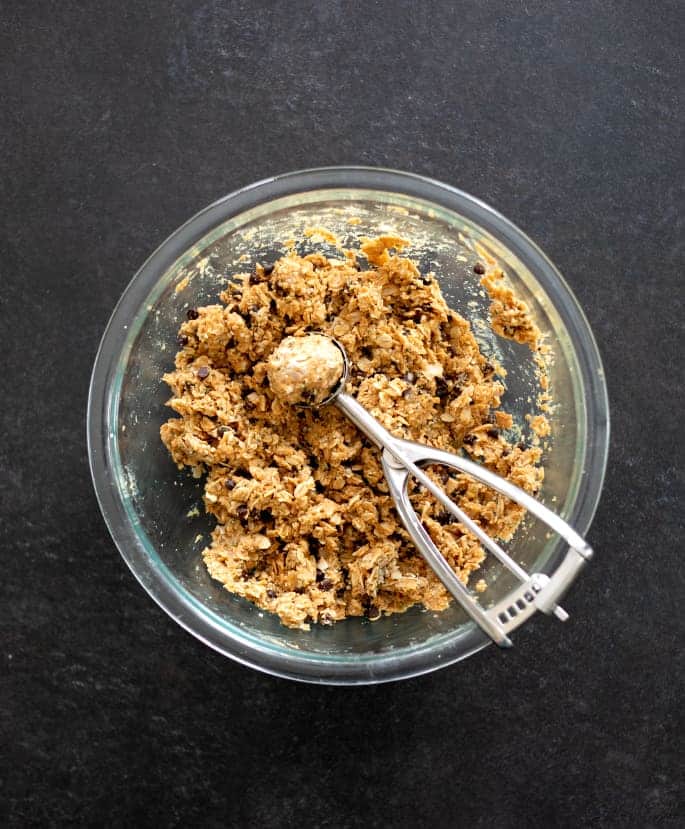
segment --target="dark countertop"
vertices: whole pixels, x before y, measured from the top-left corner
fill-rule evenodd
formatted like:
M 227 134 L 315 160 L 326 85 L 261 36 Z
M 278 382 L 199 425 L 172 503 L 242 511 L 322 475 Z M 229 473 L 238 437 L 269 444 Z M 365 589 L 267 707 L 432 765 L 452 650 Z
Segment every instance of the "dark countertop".
M 682 485 L 683 111 L 676 98 L 682 81 L 683 4 L 590 0 L 586 2 L 262 3 L 194 0 L 83 3 L 35 1 L 5 5 L 1 30 L 3 125 L 0 131 L 2 396 L 7 403 L 0 442 L 2 568 L 0 702 L 0 817 L 13 826 L 75 822 L 88 825 L 377 827 L 640 826 L 682 825 L 683 580 Z M 212 652 L 169 620 L 135 583 L 109 538 L 93 495 L 86 458 L 84 415 L 90 368 L 107 317 L 132 274 L 157 244 L 198 209 L 231 190 L 274 173 L 341 162 L 407 169 L 449 182 L 489 202 L 531 234 L 564 273 L 590 319 L 604 357 L 612 405 L 613 433 L 606 489 L 589 537 L 598 555 L 564 602 L 573 619 L 563 626 L 541 616 L 519 632 L 513 652 L 489 649 L 460 665 L 412 681 L 356 690 L 300 685 L 259 675 Z

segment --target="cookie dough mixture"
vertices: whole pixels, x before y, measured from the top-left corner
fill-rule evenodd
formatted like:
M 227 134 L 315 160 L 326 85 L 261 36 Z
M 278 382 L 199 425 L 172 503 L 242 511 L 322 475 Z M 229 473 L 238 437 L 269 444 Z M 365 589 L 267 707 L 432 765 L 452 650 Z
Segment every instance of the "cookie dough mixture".
M 205 507 L 218 521 L 203 557 L 210 574 L 231 591 L 278 615 L 286 626 L 307 629 L 311 622 L 329 624 L 353 615 L 374 619 L 420 604 L 432 610 L 445 609 L 451 598 L 409 539 L 398 518 L 382 472 L 379 452 L 333 405 L 314 410 L 291 405 L 303 388 L 295 376 L 274 394 L 276 350 L 285 338 L 320 332 L 341 342 L 351 363 L 347 388 L 392 434 L 454 452 L 460 450 L 533 494 L 543 479 L 540 447 L 509 443 L 504 434 L 513 418 L 499 406 L 503 388 L 496 370 L 481 353 L 467 321 L 447 307 L 436 280 L 398 252 L 408 243 L 388 235 L 362 244 L 365 266 L 349 250 L 344 260 L 330 260 L 319 254 L 284 256 L 272 266 L 241 275 L 220 295 L 221 303 L 189 310 L 180 331 L 174 371 L 163 377 L 173 392 L 168 405 L 178 414 L 161 427 L 161 437 L 179 467 L 189 467 L 197 478 L 206 473 Z M 454 500 L 494 538 L 508 540 L 524 515 L 520 507 L 462 474 L 437 466 L 431 473 Z M 479 542 L 450 517 L 430 495 L 415 486 L 411 500 L 431 537 L 465 584 L 485 557 Z M 478 263 L 475 272 L 499 280 L 496 265 Z M 520 336 L 522 319 L 506 319 L 506 325 Z M 321 370 L 340 371 L 334 354 Z M 499 316 L 511 303 L 500 297 Z

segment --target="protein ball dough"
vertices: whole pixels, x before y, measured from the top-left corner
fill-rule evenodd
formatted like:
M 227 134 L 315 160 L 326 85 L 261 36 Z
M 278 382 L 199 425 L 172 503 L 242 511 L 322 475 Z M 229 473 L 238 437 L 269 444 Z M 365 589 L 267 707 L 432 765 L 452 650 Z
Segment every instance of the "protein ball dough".
M 503 385 L 480 350 L 467 321 L 447 307 L 436 280 L 423 277 L 411 260 L 390 254 L 407 243 L 386 235 L 362 245 L 370 267 L 359 272 L 354 253 L 344 261 L 332 261 L 319 254 L 281 257 L 268 273 L 258 265 L 252 274 L 242 274 L 220 297 L 222 304 L 196 308 L 181 327 L 174 371 L 163 377 L 173 392 L 169 405 L 177 415 L 161 427 L 161 437 L 177 464 L 205 477 L 205 507 L 218 521 L 203 557 L 209 573 L 231 591 L 278 615 L 285 625 L 307 629 L 310 622 L 329 624 L 347 617 L 401 612 L 418 603 L 432 610 L 444 609 L 451 598 L 411 542 L 399 520 L 384 478 L 379 453 L 333 405 L 317 409 L 295 407 L 273 392 L 269 362 L 284 339 L 305 336 L 313 329 L 339 341 L 346 351 L 351 367 L 347 388 L 392 434 L 455 452 L 461 447 L 469 456 L 532 493 L 539 488 L 543 475 L 540 448 L 505 439 L 513 419 L 500 405 Z M 441 467 L 428 470 L 456 502 L 493 537 L 506 541 L 513 535 L 524 510 L 469 477 Z M 477 571 L 484 555 L 479 542 L 450 519 L 432 497 L 418 487 L 412 487 L 411 500 L 424 526 L 464 584 Z
M 279 398 L 293 405 L 303 404 L 318 405 L 328 398 L 342 377 L 344 369 L 344 362 L 342 352 L 328 337 L 318 334 L 312 334 L 302 337 L 286 337 L 269 358 L 267 373 L 272 391 Z

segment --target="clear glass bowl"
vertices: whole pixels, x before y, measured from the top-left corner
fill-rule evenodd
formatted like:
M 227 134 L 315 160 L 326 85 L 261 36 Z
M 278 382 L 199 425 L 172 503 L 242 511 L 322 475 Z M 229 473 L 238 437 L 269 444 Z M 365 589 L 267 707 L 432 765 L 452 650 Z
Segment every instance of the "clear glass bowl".
M 531 355 L 525 347 L 494 337 L 487 324 L 487 301 L 473 271 L 473 242 L 479 242 L 499 260 L 520 296 L 526 300 L 556 354 L 550 375 L 556 408 L 552 418 L 553 436 L 545 457 L 546 477 L 541 497 L 582 533 L 587 532 L 601 492 L 608 448 L 608 402 L 600 358 L 589 325 L 566 283 L 544 254 L 515 226 L 483 203 L 454 188 L 418 176 L 382 169 L 350 167 L 303 171 L 268 179 L 233 193 L 201 211 L 165 241 L 135 275 L 112 314 L 95 361 L 88 405 L 88 436 L 91 471 L 102 512 L 120 552 L 141 584 L 171 617 L 203 642 L 241 663 L 275 675 L 318 683 L 359 684 L 406 678 L 449 665 L 483 648 L 489 641 L 455 603 L 441 614 L 417 608 L 373 622 L 353 618 L 332 627 L 313 626 L 310 632 L 286 629 L 276 617 L 229 593 L 209 577 L 200 555 L 213 524 L 202 508 L 201 483 L 176 469 L 159 438 L 159 425 L 172 414 L 164 405 L 169 393 L 160 376 L 172 366 L 178 327 L 188 307 L 214 302 L 228 272 L 248 270 L 254 261 L 269 262 L 283 252 L 286 239 L 302 239 L 304 228 L 321 225 L 351 242 L 365 235 L 394 232 L 413 241 L 408 254 L 437 274 L 449 305 L 470 319 L 485 352 L 496 355 L 508 371 L 504 404 L 523 428 L 536 393 Z M 565 553 L 564 545 L 534 522 L 525 521 L 507 548 L 527 570 L 553 572 Z M 487 605 L 500 601 L 515 584 L 495 561 L 482 571 L 490 587 L 479 599 Z

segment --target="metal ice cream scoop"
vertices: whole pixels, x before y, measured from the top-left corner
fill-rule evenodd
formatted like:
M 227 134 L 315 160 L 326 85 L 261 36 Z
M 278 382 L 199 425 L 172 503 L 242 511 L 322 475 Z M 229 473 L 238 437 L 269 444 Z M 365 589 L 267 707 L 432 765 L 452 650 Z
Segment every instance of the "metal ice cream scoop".
M 382 467 L 399 516 L 417 548 L 449 592 L 461 605 L 470 617 L 500 646 L 509 647 L 512 643 L 507 634 L 524 623 L 537 609 L 565 621 L 569 616 L 557 603 L 592 554 L 592 548 L 563 519 L 516 485 L 476 463 L 461 456 L 393 436 L 353 397 L 344 391 L 349 375 L 349 360 L 342 344 L 330 337 L 316 333 L 318 349 L 312 349 L 312 354 L 328 350 L 333 344 L 342 354 L 342 372 L 338 381 L 327 396 L 312 401 L 313 395 L 309 392 L 295 404 L 311 408 L 334 404 L 381 450 Z M 436 464 L 450 467 L 470 476 L 522 506 L 565 540 L 570 547 L 554 574 L 528 573 L 518 564 L 423 471 L 422 466 Z M 409 499 L 408 484 L 411 475 L 431 493 L 448 512 L 480 541 L 483 546 L 517 577 L 521 584 L 499 603 L 488 609 L 482 607 L 468 588 L 461 582 L 424 528 Z

